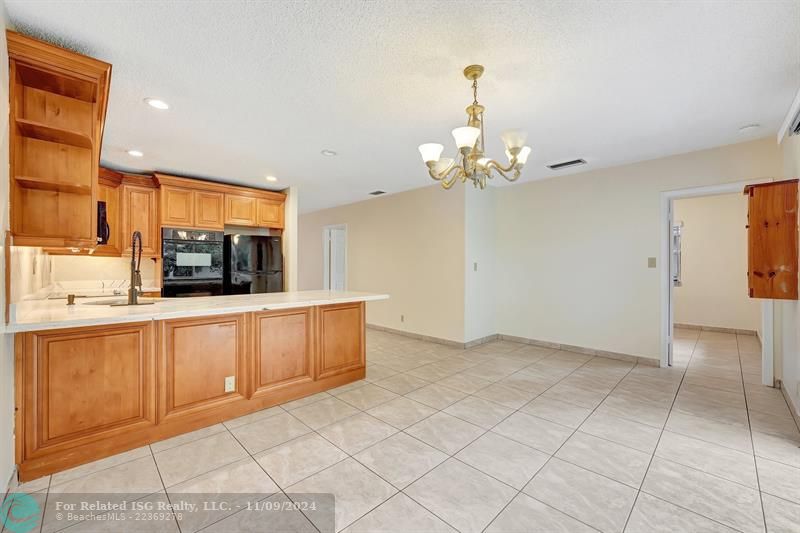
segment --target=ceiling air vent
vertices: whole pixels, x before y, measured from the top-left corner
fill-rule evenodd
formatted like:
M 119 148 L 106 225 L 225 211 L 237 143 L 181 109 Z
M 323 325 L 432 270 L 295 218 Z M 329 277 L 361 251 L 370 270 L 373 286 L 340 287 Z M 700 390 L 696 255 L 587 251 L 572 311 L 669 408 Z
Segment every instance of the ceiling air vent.
M 386 194 L 386 192 L 381 190 L 377 190 L 369 193 L 369 195 L 376 196 Z
M 548 165 L 546 166 L 552 170 L 558 170 L 570 167 L 582 165 L 586 164 L 586 160 L 580 159 L 572 160 Z

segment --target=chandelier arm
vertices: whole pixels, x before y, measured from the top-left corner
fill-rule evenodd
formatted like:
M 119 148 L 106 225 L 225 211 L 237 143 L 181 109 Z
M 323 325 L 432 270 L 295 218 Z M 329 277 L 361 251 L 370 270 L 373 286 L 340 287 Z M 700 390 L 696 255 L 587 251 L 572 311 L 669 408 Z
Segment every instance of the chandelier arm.
M 511 182 L 516 181 L 520 177 L 521 173 L 520 166 L 516 165 L 516 161 L 517 160 L 513 159 L 511 164 L 506 168 L 501 167 L 496 161 L 490 161 L 487 165 L 487 170 L 491 171 L 491 169 L 495 171 L 508 181 Z M 506 174 L 512 170 L 514 171 L 513 175 Z
M 454 160 L 447 169 L 437 174 L 433 169 L 429 169 L 429 175 L 435 180 L 441 182 L 443 188 L 448 189 L 454 184 L 459 177 L 462 177 L 462 182 L 463 180 L 464 170 Z

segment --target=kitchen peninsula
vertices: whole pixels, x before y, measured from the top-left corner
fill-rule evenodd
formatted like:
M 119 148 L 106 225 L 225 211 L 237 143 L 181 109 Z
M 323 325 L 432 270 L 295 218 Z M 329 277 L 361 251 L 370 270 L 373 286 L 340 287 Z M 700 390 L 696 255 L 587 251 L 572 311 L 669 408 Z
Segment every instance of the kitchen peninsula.
M 111 307 L 111 299 L 88 298 L 69 307 L 64 300 L 36 300 L 16 304 L 6 331 L 15 332 L 16 404 L 16 460 L 21 480 L 28 480 L 361 379 L 365 376 L 365 302 L 386 299 L 386 295 L 341 291 L 303 291 L 297 292 L 155 300 L 154 305 Z

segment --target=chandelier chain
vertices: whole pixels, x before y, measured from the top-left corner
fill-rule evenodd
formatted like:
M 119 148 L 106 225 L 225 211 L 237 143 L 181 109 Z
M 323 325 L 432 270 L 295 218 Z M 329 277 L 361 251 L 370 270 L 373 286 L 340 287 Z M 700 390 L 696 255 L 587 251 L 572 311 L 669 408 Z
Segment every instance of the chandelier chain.
M 477 79 L 475 79 L 472 84 L 474 100 L 473 101 L 473 105 L 478 105 L 477 96 L 477 87 L 478 89 Z

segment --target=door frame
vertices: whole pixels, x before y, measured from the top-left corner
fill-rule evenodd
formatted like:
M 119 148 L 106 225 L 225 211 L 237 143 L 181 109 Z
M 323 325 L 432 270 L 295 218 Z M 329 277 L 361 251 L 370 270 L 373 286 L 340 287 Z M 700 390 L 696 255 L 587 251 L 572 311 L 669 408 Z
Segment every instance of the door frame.
M 743 192 L 745 186 L 774 181 L 773 177 L 743 181 L 660 192 L 660 251 L 661 261 L 659 278 L 660 282 L 660 367 L 671 366 L 672 337 L 674 326 L 674 308 L 670 304 L 673 298 L 671 246 L 673 204 L 675 200 L 689 198 Z M 765 385 L 774 386 L 773 377 L 774 372 L 773 355 L 773 300 L 761 300 L 762 312 L 762 381 Z
M 347 290 L 347 282 L 348 260 L 347 248 L 348 244 L 348 231 L 347 224 L 332 224 L 323 227 L 323 237 L 322 241 L 323 255 L 323 290 L 330 290 L 330 256 L 329 252 L 331 239 L 330 241 L 331 230 L 338 229 L 344 230 L 344 268 L 345 272 L 344 281 L 344 290 Z

